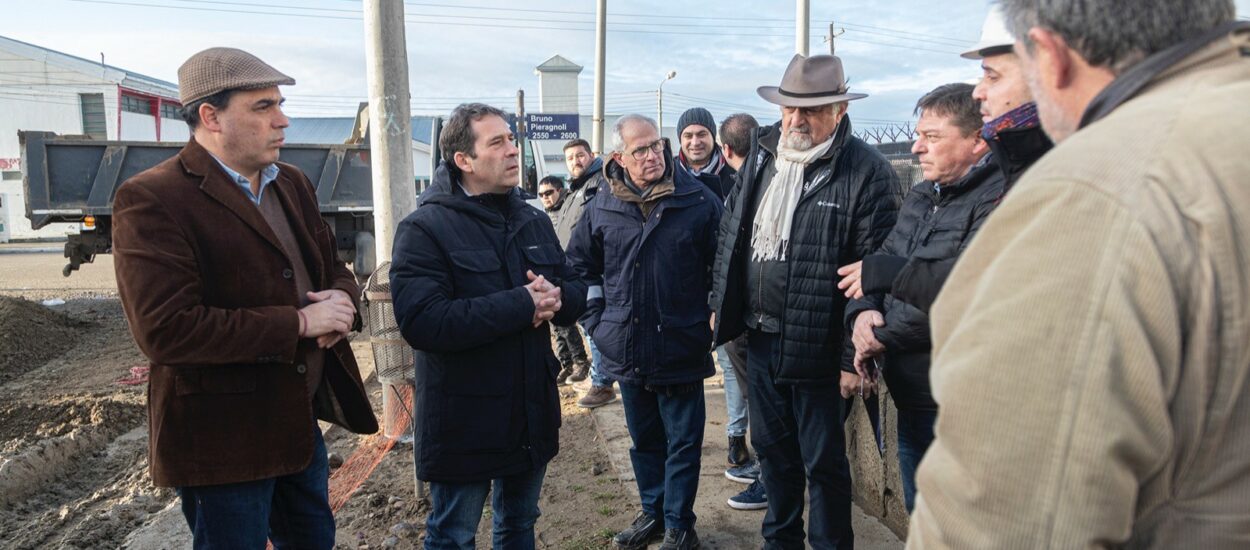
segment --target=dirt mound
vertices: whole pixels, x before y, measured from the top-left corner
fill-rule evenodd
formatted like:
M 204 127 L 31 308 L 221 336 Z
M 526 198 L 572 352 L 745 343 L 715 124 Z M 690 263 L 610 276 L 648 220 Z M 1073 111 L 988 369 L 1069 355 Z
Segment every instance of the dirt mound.
M 65 397 L 42 403 L 14 402 L 0 405 L 0 417 L 6 420 L 0 424 L 0 456 L 10 454 L 37 441 L 59 437 L 81 428 L 100 428 L 113 435 L 140 425 L 145 417 L 145 407 L 137 398 L 95 399 L 80 397 Z
M 41 365 L 72 347 L 88 324 L 52 310 L 37 303 L 16 297 L 0 296 L 0 385 Z

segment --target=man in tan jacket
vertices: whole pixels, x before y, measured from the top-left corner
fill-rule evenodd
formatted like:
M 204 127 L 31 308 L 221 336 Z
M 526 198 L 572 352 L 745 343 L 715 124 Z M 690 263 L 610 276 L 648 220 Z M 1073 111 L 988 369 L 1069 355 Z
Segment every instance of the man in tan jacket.
M 1027 172 L 963 255 L 933 309 L 933 393 L 941 408 L 936 440 L 918 469 L 919 498 L 911 526 L 908 548 L 1250 548 L 1250 159 L 1246 129 L 1250 124 L 1250 22 L 1236 22 L 1232 0 L 1136 0 L 1129 10 L 1118 0 L 1002 0 L 1045 129 L 1058 145 Z

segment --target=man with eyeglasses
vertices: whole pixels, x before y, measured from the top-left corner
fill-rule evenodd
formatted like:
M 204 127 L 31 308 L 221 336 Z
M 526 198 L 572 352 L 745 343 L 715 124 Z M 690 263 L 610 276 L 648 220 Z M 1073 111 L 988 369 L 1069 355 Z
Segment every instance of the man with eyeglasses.
M 853 135 L 846 114 L 848 102 L 866 95 L 848 92 L 841 62 L 836 56 L 794 56 L 779 86 L 759 87 L 760 96 L 781 107 L 781 123 L 759 129 L 751 155 L 742 167 L 738 186 L 728 199 L 720 231 L 711 300 L 717 325 L 716 343 L 725 343 L 746 332 L 751 441 L 759 460 L 768 506 L 761 530 L 767 548 L 804 548 L 803 515 L 806 489 L 810 496 L 808 543 L 814 548 L 853 548 L 854 538 L 851 526 L 851 480 L 842 421 L 850 397 L 861 386 L 852 364 L 853 354 L 841 320 L 848 299 L 835 287 L 838 266 L 853 262 L 879 247 L 894 224 L 900 199 L 896 176 L 886 158 Z
M 588 311 L 582 318 L 601 355 L 603 374 L 619 383 L 632 442 L 631 459 L 643 509 L 632 524 L 613 539 L 618 549 L 641 549 L 663 536 L 662 550 L 698 548 L 693 506 L 698 484 L 705 419 L 703 380 L 714 373 L 710 352 L 712 340 L 707 299 L 722 207 L 716 195 L 683 169 L 675 169 L 670 149 L 652 118 L 634 114 L 621 117 L 613 128 L 611 157 L 604 167 L 606 185 L 594 196 L 573 233 L 568 258 L 588 286 Z

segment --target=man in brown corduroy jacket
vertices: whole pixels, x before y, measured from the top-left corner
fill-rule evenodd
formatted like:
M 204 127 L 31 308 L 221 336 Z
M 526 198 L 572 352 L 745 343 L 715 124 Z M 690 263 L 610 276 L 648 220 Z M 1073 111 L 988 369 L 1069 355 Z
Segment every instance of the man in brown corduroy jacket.
M 113 202 L 115 266 L 121 299 L 136 343 L 152 363 L 148 395 L 150 471 L 155 485 L 176 487 L 197 548 L 264 548 L 267 538 L 278 548 L 332 548 L 335 524 L 329 508 L 327 456 L 317 418 L 339 424 L 356 433 L 372 433 L 378 428 L 346 336 L 359 322 L 354 299 L 357 289 L 353 275 L 337 257 L 333 234 L 321 217 L 310 181 L 297 168 L 277 161 L 287 123 L 278 86 L 295 82 L 248 53 L 228 48 L 213 48 L 194 55 L 178 70 L 184 115 L 194 136 L 178 155 L 124 182 Z
M 1204 550 L 1250 548 L 1250 159 L 1246 129 L 1250 124 L 1250 22 L 1236 22 L 1232 0 L 1135 0 L 1002 0 L 1043 126 L 1057 146 L 1031 167 L 990 217 L 954 269 L 932 310 L 933 348 L 932 389 L 940 408 L 935 441 L 918 468 L 919 495 L 911 526 L 908 548 L 1194 548 Z

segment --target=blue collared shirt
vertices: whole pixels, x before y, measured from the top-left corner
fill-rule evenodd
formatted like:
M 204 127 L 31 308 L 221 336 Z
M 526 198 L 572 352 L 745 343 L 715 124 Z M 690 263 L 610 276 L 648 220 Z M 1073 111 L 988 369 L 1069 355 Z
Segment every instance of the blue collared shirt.
M 276 164 L 271 164 L 262 169 L 260 173 L 260 180 L 259 193 L 253 194 L 251 190 L 251 182 L 239 173 L 229 167 L 219 159 L 214 156 L 213 157 L 232 180 L 241 187 L 247 197 L 258 206 L 259 206 L 266 187 L 276 179 L 279 173 L 279 169 Z

